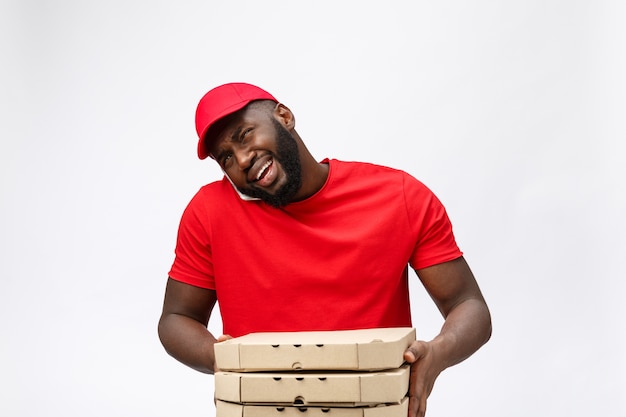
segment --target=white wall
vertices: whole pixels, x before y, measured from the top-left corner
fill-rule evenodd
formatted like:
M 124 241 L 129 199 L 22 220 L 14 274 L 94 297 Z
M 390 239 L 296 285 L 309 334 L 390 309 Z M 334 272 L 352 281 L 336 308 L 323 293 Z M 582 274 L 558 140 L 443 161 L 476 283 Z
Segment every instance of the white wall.
M 515 2 L 309 1 L 34 1 L 4 0 L 0 12 L 1 65 L 0 182 L 0 330 L 0 414 L 7 416 L 213 416 L 212 378 L 188 369 L 165 354 L 156 335 L 166 275 L 173 258 L 174 241 L 181 210 L 200 185 L 221 177 L 212 162 L 196 160 L 193 115 L 197 101 L 211 86 L 230 81 L 248 81 L 268 89 L 296 113 L 298 130 L 316 156 L 375 162 L 405 169 L 431 186 L 448 207 L 460 243 L 493 311 L 494 339 L 471 359 L 441 375 L 429 403 L 429 416 L 626 416 L 626 346 L 623 261 L 626 248 L 624 140 L 626 135 L 626 5 L 621 1 L 533 0 Z M 417 284 L 413 293 L 415 324 L 421 337 L 432 337 L 442 323 L 434 306 Z M 218 320 L 211 321 L 211 330 L 220 333 Z

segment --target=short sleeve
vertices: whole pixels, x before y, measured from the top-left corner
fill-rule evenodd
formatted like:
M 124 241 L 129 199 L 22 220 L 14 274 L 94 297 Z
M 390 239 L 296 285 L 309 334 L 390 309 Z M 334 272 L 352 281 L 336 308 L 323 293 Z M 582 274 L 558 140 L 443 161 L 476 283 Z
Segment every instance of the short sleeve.
M 416 237 L 414 249 L 410 259 L 411 266 L 417 270 L 455 259 L 463 255 L 456 242 L 451 222 L 443 205 L 434 193 L 421 182 L 407 174 L 404 180 L 404 190 L 410 226 Z
M 190 202 L 184 211 L 179 226 L 175 251 L 175 259 L 168 275 L 173 279 L 202 288 L 215 289 L 215 284 L 210 239 L 210 225 L 207 207 L 205 206 L 201 189 Z

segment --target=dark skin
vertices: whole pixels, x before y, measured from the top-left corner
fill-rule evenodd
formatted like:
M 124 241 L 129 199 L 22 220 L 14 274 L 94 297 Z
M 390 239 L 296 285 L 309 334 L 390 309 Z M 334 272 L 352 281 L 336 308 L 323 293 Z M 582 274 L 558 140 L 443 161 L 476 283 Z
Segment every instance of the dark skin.
M 416 340 L 404 353 L 404 360 L 411 364 L 409 396 L 409 417 L 425 416 L 427 399 L 433 388 L 436 379 L 443 370 L 464 360 L 487 342 L 491 334 L 491 320 L 489 310 L 466 260 L 462 257 L 454 260 L 415 271 L 445 320 L 440 332 L 435 338 L 429 341 Z M 275 150 L 274 130 L 269 118 L 273 117 L 292 134 L 298 145 L 298 152 L 302 167 L 302 185 L 291 201 L 298 201 L 310 197 L 324 186 L 328 173 L 328 166 L 317 162 L 307 149 L 295 129 L 295 119 L 291 111 L 281 103 L 272 107 L 266 105 L 250 106 L 236 114 L 212 141 L 211 153 L 237 187 L 263 187 L 273 193 L 286 179 L 280 163 L 273 157 Z M 181 362 L 201 372 L 212 373 L 218 371 L 215 365 L 213 345 L 218 341 L 225 340 L 231 336 L 224 335 L 217 338 L 207 330 L 208 322 L 217 299 L 216 291 L 191 286 L 169 278 L 167 284 L 162 315 L 159 322 L 159 336 L 167 352 Z M 260 172 L 265 180 L 256 180 Z
M 272 166 L 265 178 L 272 177 L 272 182 L 261 187 L 269 193 L 275 193 L 277 188 L 286 183 L 285 174 L 279 162 L 271 157 L 277 152 L 275 140 L 276 133 L 270 119 L 272 117 L 291 133 L 298 146 L 298 154 L 302 167 L 302 185 L 291 201 L 298 201 L 308 198 L 321 189 L 325 182 L 328 174 L 328 165 L 319 163 L 311 154 L 295 130 L 295 118 L 292 112 L 284 105 L 266 101 L 252 104 L 243 111 L 236 113 L 237 117 L 231 119 L 229 124 L 221 129 L 210 142 L 209 152 L 236 186 L 240 188 L 259 187 L 256 177 L 266 162 L 271 160 Z

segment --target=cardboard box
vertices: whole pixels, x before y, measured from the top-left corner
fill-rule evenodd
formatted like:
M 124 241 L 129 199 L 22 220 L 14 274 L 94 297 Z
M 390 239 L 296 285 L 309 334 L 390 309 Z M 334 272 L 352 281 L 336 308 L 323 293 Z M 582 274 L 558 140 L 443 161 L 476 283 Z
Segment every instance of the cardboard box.
M 408 397 L 405 397 L 400 404 L 388 405 L 383 405 L 372 407 L 309 407 L 257 405 L 243 405 L 216 400 L 216 417 L 406 417 L 408 413 Z
M 244 372 L 256 371 L 307 370 L 379 370 L 397 368 L 404 364 L 403 354 L 406 349 L 415 339 L 415 328 L 385 328 L 378 329 L 302 332 L 282 332 L 254 333 L 214 344 L 216 363 L 220 370 Z
M 255 404 L 330 406 L 350 406 L 392 403 L 400 403 L 408 392 L 410 368 L 408 364 L 399 368 L 385 371 L 373 372 L 291 372 L 269 373 L 247 373 L 219 372 L 215 374 L 215 399 L 238 403 Z

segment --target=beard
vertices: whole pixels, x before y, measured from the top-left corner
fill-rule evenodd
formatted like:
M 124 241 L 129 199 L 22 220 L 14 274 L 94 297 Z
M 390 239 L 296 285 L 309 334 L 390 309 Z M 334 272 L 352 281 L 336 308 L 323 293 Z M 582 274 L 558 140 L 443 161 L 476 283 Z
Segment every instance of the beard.
M 273 159 L 279 162 L 286 176 L 286 183 L 277 190 L 275 194 L 271 194 L 262 189 L 238 187 L 239 191 L 251 197 L 258 198 L 268 204 L 276 208 L 284 206 L 291 202 L 301 187 L 302 183 L 301 162 L 299 156 L 297 143 L 292 134 L 283 126 L 279 122 L 272 118 L 272 121 L 276 131 L 276 139 L 277 149 Z

